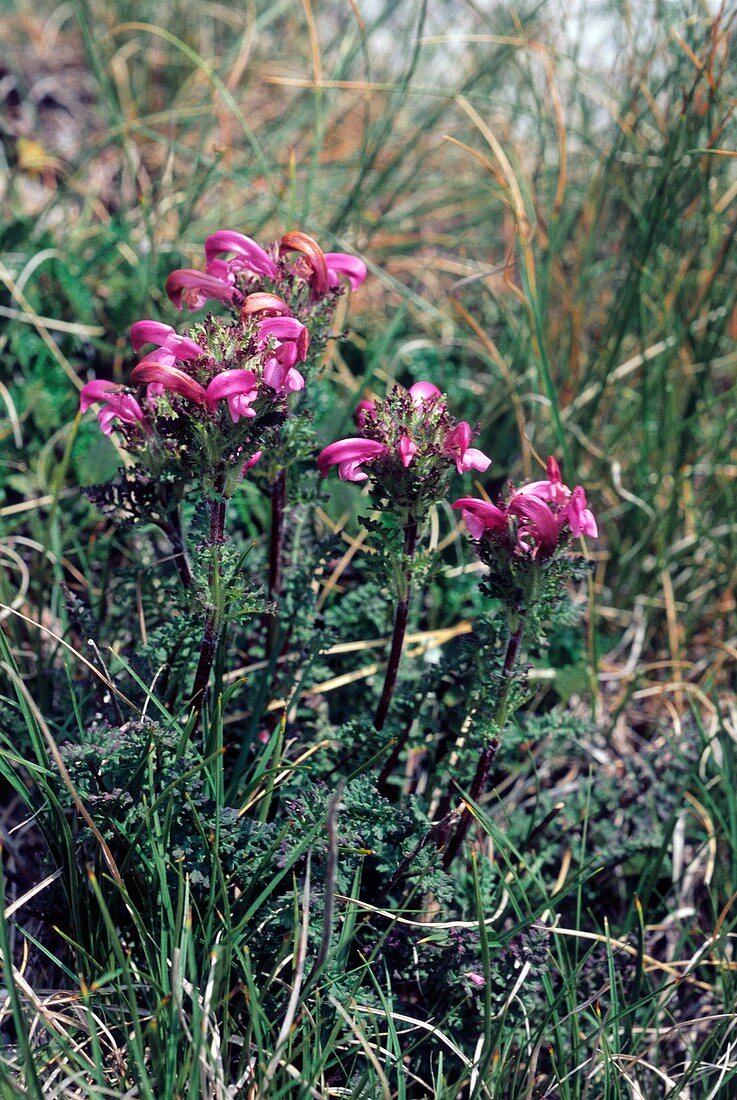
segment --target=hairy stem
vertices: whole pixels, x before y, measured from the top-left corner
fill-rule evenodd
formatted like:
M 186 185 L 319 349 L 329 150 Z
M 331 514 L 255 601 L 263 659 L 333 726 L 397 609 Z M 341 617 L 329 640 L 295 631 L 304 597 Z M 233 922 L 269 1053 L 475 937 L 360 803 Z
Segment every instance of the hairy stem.
M 225 521 L 227 502 L 222 493 L 224 478 L 217 478 L 215 489 L 215 494 L 210 502 L 210 524 L 209 541 L 212 552 L 209 574 L 210 590 L 210 597 L 197 668 L 194 681 L 191 702 L 198 717 L 201 713 L 216 651 L 221 625 L 222 613 L 220 585 L 220 549 L 225 540 Z
M 179 508 L 177 507 L 168 518 L 164 530 L 168 538 L 173 551 L 173 559 L 182 585 L 186 588 L 190 588 L 192 584 L 192 576 L 186 552 Z
M 516 629 L 509 634 L 501 674 L 500 691 L 495 710 L 494 721 L 497 728 L 501 731 L 506 720 L 508 709 L 510 689 L 513 681 L 513 673 L 518 655 L 525 624 L 524 616 L 520 615 Z M 481 753 L 469 793 L 471 801 L 478 802 L 483 792 L 500 744 L 499 737 L 491 739 Z M 454 831 L 446 845 L 443 857 L 443 867 L 446 871 L 451 865 L 460 850 L 469 828 L 472 816 L 469 807 L 464 804 Z
M 287 496 L 287 479 L 286 470 L 280 470 L 271 487 L 271 522 L 269 540 L 268 589 L 270 598 L 277 601 L 281 591 L 284 535 L 284 520 Z M 276 640 L 278 625 L 277 615 L 267 613 L 264 617 L 267 641 L 267 654 L 272 652 Z
M 417 519 L 410 515 L 405 528 L 404 556 L 406 564 L 402 594 L 397 604 L 395 615 L 391 646 L 381 695 L 374 719 L 374 725 L 377 730 L 383 729 L 395 688 L 407 624 L 411 591 L 411 567 L 415 552 L 418 529 Z M 395 747 L 398 755 L 399 750 Z
M 284 518 L 286 506 L 287 486 L 286 470 L 280 470 L 271 486 L 271 523 L 269 545 L 268 589 L 271 597 L 277 598 L 281 588 L 282 562 L 284 534 Z

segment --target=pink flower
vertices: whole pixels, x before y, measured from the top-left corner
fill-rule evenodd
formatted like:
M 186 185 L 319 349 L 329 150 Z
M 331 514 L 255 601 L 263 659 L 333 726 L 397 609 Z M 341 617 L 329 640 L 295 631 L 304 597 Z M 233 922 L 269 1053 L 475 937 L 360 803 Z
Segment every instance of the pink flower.
M 413 402 L 416 406 L 421 407 L 427 402 L 435 402 L 438 398 L 442 397 L 441 391 L 433 384 L 426 381 L 419 381 L 411 386 L 408 391 Z
M 141 320 L 131 325 L 131 342 L 135 351 L 139 351 L 144 344 L 151 343 L 172 352 L 172 362 L 177 359 L 182 360 L 196 359 L 203 354 L 202 348 L 194 341 L 188 337 L 179 335 L 172 327 L 163 323 L 151 320 Z
M 507 507 L 502 509 L 489 502 L 471 498 L 461 498 L 452 503 L 452 509 L 462 509 L 462 516 L 472 538 L 480 540 L 487 531 L 516 539 L 515 550 L 534 558 L 538 556 L 548 557 L 556 549 L 561 525 L 546 503 L 533 496 L 516 495 Z M 510 521 L 513 516 L 517 518 L 516 530 Z
M 518 516 L 519 520 L 517 528 L 517 548 L 532 557 L 548 557 L 555 551 L 563 524 L 562 514 L 555 515 L 546 503 L 533 495 L 518 495 L 513 498 L 508 507 L 508 514 Z
M 252 371 L 241 369 L 226 370 L 217 375 L 204 387 L 179 368 L 161 358 L 166 355 L 165 349 L 159 349 L 146 356 L 131 372 L 131 381 L 139 385 L 155 384 L 198 405 L 215 411 L 220 400 L 226 399 L 231 417 L 235 424 L 241 417 L 251 418 L 256 415 L 251 406 L 258 396 L 256 375 Z
M 305 361 L 309 344 L 309 333 L 306 327 L 294 317 L 279 316 L 277 317 L 268 317 L 258 323 L 258 331 L 260 346 L 265 347 L 269 338 L 273 338 L 277 345 L 293 345 L 294 361 Z
M 583 534 L 593 538 L 598 537 L 598 529 L 594 515 L 587 507 L 585 492 L 581 486 L 576 486 L 572 491 L 570 500 L 563 510 L 563 514 L 566 518 L 573 534 L 577 537 Z
M 284 235 L 279 242 L 279 253 L 280 257 L 295 251 L 299 253 L 301 262 L 296 267 L 296 272 L 310 283 L 313 301 L 322 298 L 329 288 L 329 274 L 324 253 L 315 240 L 307 234 L 300 231 L 293 231 Z
M 193 269 L 178 269 L 172 272 L 166 280 L 165 289 L 176 308 L 181 310 L 184 304 L 189 310 L 196 310 L 202 307 L 207 300 L 215 299 L 224 304 L 231 304 L 236 292 L 234 277 L 225 264 L 215 260 L 208 268 L 207 272 L 198 271 Z
M 338 441 L 325 448 L 318 457 L 318 466 L 323 477 L 326 477 L 330 466 L 337 464 L 339 477 L 343 480 L 358 482 L 366 480 L 368 476 L 361 468 L 362 463 L 371 461 L 388 453 L 388 447 L 376 441 L 355 437 Z
M 417 453 L 418 449 L 416 445 L 407 434 L 401 436 L 398 445 L 398 452 L 403 465 L 406 468 L 410 466 L 413 456 Z
M 264 383 L 279 393 L 287 393 L 301 390 L 304 386 L 304 378 L 295 368 L 295 362 L 305 360 L 309 343 L 309 332 L 295 317 L 278 316 L 265 318 L 258 325 L 259 350 L 266 350 L 270 345 L 274 345 L 272 353 L 264 362 Z
M 347 278 L 352 291 L 356 291 L 367 277 L 367 269 L 365 264 L 357 257 L 344 253 L 324 253 L 324 259 L 326 264 L 328 277 L 328 284 L 331 289 L 340 286 L 340 275 Z
M 179 368 L 171 364 L 169 356 L 165 349 L 158 349 L 145 356 L 131 372 L 131 381 L 137 385 L 160 384 L 165 390 L 175 393 L 196 404 L 203 405 L 207 403 L 206 389 Z
M 470 497 L 464 497 L 457 500 L 451 505 L 452 509 L 462 509 L 462 518 L 465 523 L 472 538 L 477 540 L 481 539 L 486 531 L 506 532 L 508 528 L 507 516 L 502 510 L 490 502 Z
M 117 419 L 123 423 L 133 424 L 138 423 L 145 424 L 145 416 L 138 401 L 121 386 L 109 381 L 101 380 L 93 380 L 85 385 L 80 392 L 80 410 L 83 414 L 93 404 L 103 402 L 105 406 L 96 415 L 103 434 L 110 435 L 114 427 L 113 421 Z
M 241 469 L 241 477 L 244 477 L 246 473 L 258 463 L 262 456 L 263 452 L 258 449 L 250 458 L 246 460 Z
M 355 411 L 354 418 L 356 423 L 359 428 L 363 428 L 366 422 L 366 414 L 375 412 L 375 403 L 367 399 L 362 399 L 358 404 Z
M 549 479 L 529 483 L 515 490 L 515 496 L 534 496 L 562 507 L 561 514 L 567 520 L 573 534 L 577 537 L 582 534 L 598 538 L 598 528 L 592 512 L 588 509 L 585 493 L 581 486 L 577 486 L 572 490 L 563 483 L 559 466 L 555 458 L 551 455 L 547 461 L 546 471 Z
M 218 262 L 215 258 L 222 252 L 232 253 L 234 258 L 225 262 L 231 273 L 245 271 L 274 280 L 278 273 L 277 266 L 265 250 L 250 238 L 231 230 L 220 230 L 208 236 L 205 243 L 205 253 L 207 264 L 207 271 L 210 272 L 214 264 Z
M 567 528 L 575 538 L 583 534 L 596 538 L 598 533 L 595 518 L 588 508 L 583 487 L 577 486 L 572 490 L 563 484 L 557 462 L 551 457 L 547 464 L 548 479 L 530 483 L 512 491 L 509 501 L 502 507 L 473 498 L 461 498 L 453 503 L 452 508 L 462 510 L 462 516 L 472 538 L 480 540 L 487 531 L 508 538 L 513 552 L 535 558 L 547 558 L 554 552 Z
M 460 422 L 454 429 L 447 434 L 444 443 L 444 452 L 454 459 L 458 473 L 465 473 L 472 469 L 483 472 L 491 465 L 491 459 L 478 449 L 468 447 L 472 437 L 470 426 L 467 422 Z
M 254 292 L 246 297 L 241 308 L 241 317 L 262 313 L 267 316 L 292 316 L 291 310 L 285 301 L 276 294 L 264 292 Z
M 255 416 L 256 412 L 251 406 L 258 396 L 256 375 L 252 371 L 243 369 L 232 369 L 220 373 L 213 378 L 208 385 L 205 392 L 206 400 L 211 409 L 215 410 L 219 401 L 223 398 L 227 399 L 230 415 L 235 424 L 241 417 L 250 418 Z

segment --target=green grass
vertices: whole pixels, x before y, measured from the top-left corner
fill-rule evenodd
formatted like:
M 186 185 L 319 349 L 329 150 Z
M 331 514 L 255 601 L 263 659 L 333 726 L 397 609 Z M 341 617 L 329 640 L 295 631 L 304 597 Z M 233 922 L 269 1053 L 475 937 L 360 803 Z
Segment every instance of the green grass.
M 4 221 L 1 231 L 1 519 L 3 887 L 0 1089 L 3 1095 L 83 1097 L 424 1097 L 508 1100 L 727 1100 L 736 1092 L 734 942 L 737 842 L 734 590 L 737 582 L 735 337 L 737 312 L 734 12 L 711 16 L 702 4 L 607 5 L 615 44 L 611 63 L 567 38 L 552 2 L 482 11 L 473 5 L 174 5 L 83 2 L 57 8 L 18 2 L 5 18 Z M 300 226 L 329 248 L 360 252 L 372 274 L 350 303 L 346 336 L 332 351 L 316 398 L 322 444 L 351 433 L 352 411 L 362 394 L 431 377 L 495 459 L 482 484 L 492 495 L 556 452 L 569 479 L 584 484 L 601 525 L 591 582 L 574 593 L 586 622 L 557 621 L 548 654 L 532 655 L 537 689 L 506 735 L 470 841 L 449 882 L 439 877 L 421 825 L 454 748 L 458 786 L 468 791 L 477 751 L 472 724 L 458 748 L 473 641 L 434 635 L 480 615 L 474 557 L 448 508 L 436 510 L 435 564 L 409 626 L 433 660 L 406 662 L 398 713 L 413 716 L 408 772 L 386 803 L 370 792 L 400 718 L 381 740 L 363 718 L 375 703 L 391 611 L 359 529 L 368 508 L 351 486 L 320 487 L 305 473 L 284 600 L 281 639 L 269 662 L 252 619 L 232 625 L 215 666 L 215 706 L 202 739 L 192 738 L 184 705 L 200 629 L 154 527 L 116 528 L 79 490 L 112 477 L 119 459 L 90 418 L 77 418 L 77 386 L 95 375 L 125 380 L 133 363 L 127 330 L 141 316 L 182 323 L 162 291 L 169 270 L 198 262 L 204 236 L 226 225 L 265 242 Z M 256 579 L 264 567 L 269 504 L 257 480 L 242 488 L 230 511 L 237 544 Z M 293 702 L 282 731 L 269 704 L 282 698 Z M 193 544 L 202 517 L 187 505 Z

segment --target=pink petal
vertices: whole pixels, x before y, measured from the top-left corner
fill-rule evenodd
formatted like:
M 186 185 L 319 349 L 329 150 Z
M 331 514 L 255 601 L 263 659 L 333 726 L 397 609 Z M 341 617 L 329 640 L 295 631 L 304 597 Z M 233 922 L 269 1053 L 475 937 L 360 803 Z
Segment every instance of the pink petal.
M 265 313 L 269 315 L 291 316 L 290 307 L 277 295 L 265 292 L 256 292 L 247 296 L 241 308 L 241 316 L 247 316 L 259 313 Z
M 545 502 L 534 496 L 524 496 L 516 495 L 509 506 L 509 513 L 519 516 L 522 521 L 518 533 L 518 544 L 529 553 L 531 549 L 527 540 L 532 537 L 535 542 L 534 554 L 539 551 L 546 555 L 552 553 L 557 544 L 560 531 L 559 520 L 553 513 Z
M 159 347 L 164 347 L 173 352 L 178 360 L 187 360 L 197 358 L 203 354 L 202 348 L 188 337 L 179 335 L 172 327 L 163 323 L 151 320 L 142 320 L 133 324 L 131 328 L 131 340 L 134 350 L 138 351 L 144 344 L 152 343 Z
M 389 453 L 387 447 L 379 442 L 362 438 L 353 437 L 335 442 L 324 449 L 318 457 L 317 462 L 322 476 L 326 478 L 330 465 L 339 464 L 339 476 L 346 480 L 363 480 L 366 475 L 356 469 L 362 463 Z M 341 471 L 349 466 L 354 466 L 353 476 L 347 476 Z M 355 476 L 356 472 L 361 473 L 360 477 Z
M 581 486 L 575 486 L 570 499 L 562 514 L 568 521 L 573 535 L 577 537 L 582 533 L 594 538 L 598 536 L 598 530 L 594 516 L 588 508 L 585 493 Z
M 266 385 L 281 394 L 303 390 L 305 382 L 303 376 L 295 369 L 290 362 L 282 357 L 272 356 L 264 362 L 263 379 Z
M 480 539 L 486 530 L 507 531 L 507 518 L 505 512 L 500 509 L 492 503 L 475 498 L 465 497 L 457 500 L 450 506 L 454 509 L 461 509 L 463 519 L 473 539 Z
M 183 371 L 176 367 L 155 361 L 156 351 L 149 356 L 145 357 L 131 372 L 131 381 L 137 385 L 145 385 L 149 383 L 159 383 L 167 390 L 178 394 L 198 404 L 204 404 L 206 400 L 206 392 L 204 388 Z
M 80 392 L 80 412 L 85 413 L 93 403 L 110 401 L 111 396 L 122 393 L 122 387 L 110 381 L 95 379 L 85 384 Z
M 171 273 L 166 281 L 165 288 L 167 294 L 178 309 L 185 305 L 191 310 L 199 309 L 209 299 L 215 299 L 227 305 L 232 302 L 235 289 L 231 283 L 212 274 L 191 269 L 178 269 Z
M 260 450 L 255 452 L 250 458 L 246 460 L 241 469 L 241 477 L 245 476 L 246 473 L 258 463 L 262 456 L 263 452 Z
M 479 450 L 474 448 L 467 448 L 462 457 L 456 463 L 457 468 L 459 473 L 464 473 L 473 469 L 480 472 L 486 472 L 492 461 L 489 457 Z
M 110 421 L 116 418 L 126 423 L 135 423 L 144 421 L 145 417 L 140 405 L 134 396 L 126 391 L 122 386 L 106 380 L 93 380 L 85 385 L 80 392 L 80 410 L 83 414 L 94 403 L 105 403 L 106 407 L 98 412 L 98 420 L 102 429 L 106 434 L 110 434 L 112 427 L 108 427 Z
M 329 287 L 334 288 L 340 285 L 339 275 L 343 275 L 348 279 L 350 286 L 353 291 L 358 289 L 367 276 L 367 269 L 365 264 L 357 257 L 344 253 L 325 253 L 324 257 L 327 268 Z
M 398 450 L 402 463 L 405 468 L 409 467 L 412 461 L 413 456 L 416 454 L 418 449 L 416 445 L 406 434 L 399 439 Z
M 206 393 L 206 401 L 214 408 L 220 399 L 236 394 L 256 393 L 257 377 L 253 371 L 238 368 L 224 371 L 214 377 L 207 386 Z
M 408 392 L 414 404 L 421 407 L 425 402 L 433 401 L 442 396 L 441 391 L 433 384 L 425 381 L 421 381 L 414 384 L 410 387 Z
M 258 275 L 274 279 L 279 272 L 274 262 L 265 250 L 252 239 L 234 231 L 220 230 L 207 237 L 205 244 L 205 253 L 208 271 L 218 253 L 233 253 L 236 259 L 229 263 L 230 270 L 247 269 Z
M 355 422 L 359 428 L 363 428 L 366 421 L 366 414 L 369 413 L 373 414 L 376 408 L 375 403 L 367 399 L 363 399 L 358 404 L 354 416 Z

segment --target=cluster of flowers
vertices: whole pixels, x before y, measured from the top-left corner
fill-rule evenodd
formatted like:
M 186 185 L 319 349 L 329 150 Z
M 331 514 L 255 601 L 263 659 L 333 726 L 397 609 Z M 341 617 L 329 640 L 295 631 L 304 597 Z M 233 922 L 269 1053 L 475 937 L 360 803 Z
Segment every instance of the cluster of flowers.
M 130 388 L 105 380 L 90 381 L 81 390 L 80 406 L 83 413 L 93 404 L 102 404 L 97 416 L 102 431 L 109 435 L 117 426 L 129 450 L 141 449 L 155 434 L 158 417 L 185 414 L 195 421 L 224 428 L 243 419 L 251 420 L 261 412 L 285 411 L 288 394 L 303 389 L 305 380 L 297 365 L 306 362 L 311 341 L 310 325 L 331 314 L 345 278 L 354 290 L 366 277 L 366 266 L 356 257 L 342 253 L 324 253 L 313 239 L 300 231 L 286 234 L 268 250 L 239 233 L 223 229 L 209 236 L 205 244 L 205 270 L 179 269 L 168 277 L 165 290 L 176 307 L 198 310 L 210 299 L 229 307 L 229 318 L 209 316 L 181 336 L 171 326 L 148 319 L 133 324 L 130 337 L 135 351 L 154 345 L 132 371 Z
M 584 489 L 580 486 L 571 489 L 563 483 L 560 469 L 555 458 L 551 456 L 547 462 L 547 478 L 529 483 L 519 488 L 510 487 L 509 499 L 498 506 L 488 501 L 467 497 L 456 500 L 451 507 L 461 510 L 463 519 L 472 538 L 479 541 L 488 538 L 514 555 L 543 560 L 550 557 L 566 537 L 584 535 L 595 538 L 598 534 L 596 521 L 588 507 Z
M 342 480 L 358 482 L 368 479 L 367 466 L 375 482 L 387 488 L 392 499 L 422 497 L 424 487 L 437 485 L 438 475 L 455 466 L 458 472 L 486 471 L 492 459 L 471 445 L 472 431 L 468 422 L 455 423 L 450 417 L 442 394 L 431 382 L 417 382 L 407 392 L 398 388 L 382 401 L 360 401 L 355 418 L 361 434 L 335 442 L 322 451 L 317 462 L 324 477 L 335 464 Z M 516 556 L 544 560 L 571 536 L 597 536 L 597 525 L 581 485 L 571 489 L 564 484 L 556 458 L 547 459 L 547 478 L 510 490 L 510 498 L 499 506 L 488 501 L 467 497 L 456 500 L 451 507 L 460 510 L 471 537 L 480 542 L 487 537 Z M 402 495 L 403 481 L 409 489 Z
M 240 432 L 233 447 L 233 425 L 262 416 L 265 423 L 286 415 L 286 397 L 304 387 L 305 379 L 298 367 L 306 362 L 311 344 L 321 344 L 345 279 L 354 291 L 367 276 L 363 261 L 346 253 L 324 253 L 314 239 L 299 231 L 287 233 L 267 249 L 237 231 L 219 230 L 205 241 L 205 270 L 178 269 L 167 278 L 166 291 L 176 308 L 198 310 L 211 299 L 229 308 L 229 317 L 208 316 L 182 336 L 162 321 L 140 320 L 131 327 L 131 340 L 135 352 L 153 344 L 131 372 L 131 388 L 100 379 L 87 383 L 80 392 L 81 412 L 98 403 L 98 422 L 105 435 L 117 427 L 128 450 L 140 451 L 155 439 L 161 440 L 172 421 L 198 425 L 217 438 L 205 448 L 209 456 L 232 454 L 243 472 L 259 460 L 258 431 Z M 398 386 L 381 401 L 361 400 L 355 415 L 359 434 L 326 446 L 317 459 L 323 477 L 336 464 L 340 479 L 357 483 L 371 478 L 394 503 L 409 508 L 418 520 L 423 507 L 442 496 L 450 472 L 486 471 L 492 459 L 471 445 L 473 434 L 469 423 L 452 419 L 443 394 L 431 382 L 420 381 L 407 390 Z M 517 556 L 544 560 L 572 536 L 597 535 L 597 527 L 581 485 L 571 489 L 563 483 L 557 461 L 548 459 L 547 478 L 510 491 L 509 498 L 498 505 L 466 496 L 456 501 L 471 536 Z
M 383 401 L 361 400 L 356 412 L 356 421 L 361 435 L 341 440 L 325 448 L 318 458 L 318 466 L 324 477 L 332 465 L 337 465 L 339 478 L 356 482 L 367 480 L 368 475 L 362 466 L 369 465 L 375 482 L 392 484 L 394 497 L 398 486 L 404 481 L 419 487 L 428 481 L 434 481 L 438 473 L 454 466 L 460 474 L 470 470 L 485 471 L 492 461 L 478 449 L 470 447 L 472 432 L 468 422 L 457 423 L 450 417 L 442 392 L 431 383 L 423 381 L 415 384 L 406 391 L 397 386 Z

